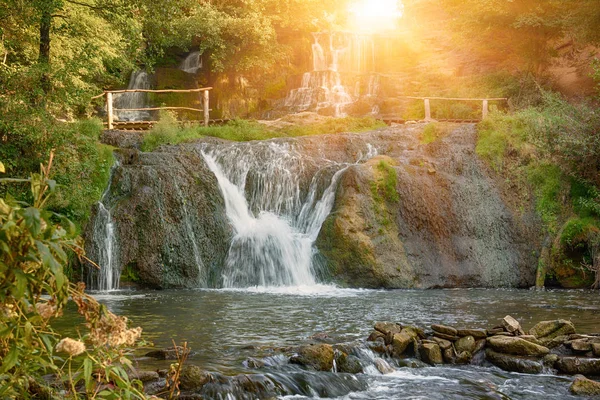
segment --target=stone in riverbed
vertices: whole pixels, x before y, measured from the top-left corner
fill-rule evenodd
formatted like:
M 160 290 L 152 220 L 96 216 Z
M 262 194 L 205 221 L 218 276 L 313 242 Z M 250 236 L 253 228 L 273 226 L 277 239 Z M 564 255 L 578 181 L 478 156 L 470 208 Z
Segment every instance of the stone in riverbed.
M 495 327 L 493 328 L 489 329 L 488 328 L 487 333 L 489 336 L 504 332 L 504 328 L 500 327 Z
M 485 348 L 487 341 L 486 339 L 479 339 L 481 340 L 477 340 L 473 352 L 474 355 Z
M 371 332 L 371 333 L 367 339 L 367 341 L 371 341 L 371 342 L 375 341 L 379 338 L 383 338 L 385 340 L 386 335 L 379 331 L 375 330 Z
M 543 345 L 535 336 L 531 335 L 521 335 L 520 338 L 528 341 L 535 344 L 539 345 Z
M 544 346 L 550 349 L 553 349 L 562 345 L 566 342 L 568 341 L 569 336 L 567 335 L 560 335 L 562 336 L 550 337 L 546 337 L 538 338 L 538 341 Z
M 471 363 L 473 357 L 471 352 L 467 351 L 463 351 L 458 354 L 455 360 L 456 365 L 457 364 L 467 364 Z
M 575 328 L 572 322 L 566 320 L 562 320 L 544 321 L 540 322 L 530 329 L 529 334 L 533 335 L 540 340 L 541 338 L 550 339 L 560 336 L 574 334 L 576 333 Z
M 457 336 L 453 336 L 438 332 L 434 331 L 433 333 L 434 337 L 436 337 L 451 341 L 452 343 L 460 338 Z
M 450 347 L 444 350 L 443 351 L 443 358 L 446 363 L 450 364 L 454 364 L 456 359 L 456 354 L 454 349 L 451 345 Z
M 455 342 L 454 345 L 457 353 L 459 354 L 463 352 L 466 352 L 473 353 L 473 352 L 475 348 L 475 338 L 472 336 L 464 336 Z
M 381 354 L 385 354 L 389 352 L 388 350 L 389 350 L 388 346 L 386 346 L 384 338 L 380 337 L 375 340 L 375 341 L 366 343 L 368 344 L 369 349 L 377 353 Z
M 200 389 L 211 380 L 211 374 L 204 370 L 194 365 L 188 365 L 184 364 L 181 371 L 180 378 L 180 382 L 179 387 L 183 390 L 196 390 Z
M 444 360 L 443 359 L 442 352 L 438 344 L 432 343 L 425 343 L 420 347 L 419 352 L 423 361 L 431 365 L 439 364 L 443 364 Z
M 491 349 L 501 353 L 524 356 L 543 356 L 549 353 L 549 349 L 543 346 L 537 345 L 518 337 L 498 336 L 493 336 L 487 340 L 488 345 Z
M 362 365 L 359 359 L 355 356 L 346 354 L 342 352 L 336 361 L 337 367 L 338 372 L 342 372 L 354 374 L 362 373 L 363 369 Z
M 540 362 L 526 358 L 518 356 L 499 353 L 490 349 L 487 349 L 485 354 L 488 361 L 502 369 L 508 371 L 532 374 L 536 374 L 542 372 L 543 366 Z
M 592 351 L 592 343 L 587 339 L 579 339 L 568 342 L 565 343 L 569 346 L 570 346 L 573 351 L 578 352 L 583 352 L 583 353 L 587 352 Z
M 455 328 L 443 325 L 435 324 L 430 327 L 436 332 L 450 336 L 457 336 L 458 332 Z
M 392 341 L 393 355 L 395 356 L 399 356 L 405 353 L 409 349 L 409 345 L 412 345 L 412 349 L 413 353 L 416 349 L 414 345 L 417 335 L 415 331 L 411 329 L 404 329 L 399 333 L 393 335 Z
M 137 379 L 143 383 L 154 381 L 159 379 L 160 377 L 157 371 L 149 371 L 133 370 L 128 373 L 129 378 L 132 379 Z
M 592 345 L 592 349 L 594 356 L 599 357 L 600 357 L 600 343 L 593 343 Z
M 524 334 L 524 332 L 521 327 L 519 322 L 511 316 L 509 315 L 508 315 L 503 318 L 502 323 L 503 326 L 506 331 L 512 333 L 516 335 L 520 335 Z
M 561 372 L 572 375 L 579 374 L 596 376 L 600 375 L 600 358 L 592 358 L 570 357 L 563 357 L 558 360 L 556 364 L 556 368 Z
M 452 346 L 452 342 L 449 341 L 441 338 L 435 337 L 433 337 L 432 340 L 438 344 L 442 350 L 445 350 L 451 347 Z
M 542 364 L 545 366 L 550 368 L 554 368 L 556 363 L 559 359 L 560 357 L 556 354 L 547 354 L 542 360 Z
M 587 396 L 600 396 L 600 382 L 595 381 L 588 379 L 584 376 L 580 375 L 576 375 L 574 380 L 570 387 L 570 390 L 573 394 Z
M 395 370 L 384 360 L 380 358 L 376 358 L 375 361 L 375 365 L 381 374 L 382 373 L 383 375 L 395 372 Z
M 380 332 L 385 335 L 391 334 L 392 335 L 401 332 L 402 328 L 403 327 L 399 324 L 390 322 L 377 322 L 374 327 L 375 330 Z
M 457 331 L 457 335 L 462 337 L 465 336 L 472 336 L 476 339 L 483 339 L 487 337 L 487 331 L 484 329 L 458 329 Z
M 314 345 L 303 346 L 299 349 L 297 354 L 291 357 L 290 362 L 308 367 L 320 371 L 329 371 L 333 369 L 334 351 L 332 346 L 328 344 L 316 344 Z

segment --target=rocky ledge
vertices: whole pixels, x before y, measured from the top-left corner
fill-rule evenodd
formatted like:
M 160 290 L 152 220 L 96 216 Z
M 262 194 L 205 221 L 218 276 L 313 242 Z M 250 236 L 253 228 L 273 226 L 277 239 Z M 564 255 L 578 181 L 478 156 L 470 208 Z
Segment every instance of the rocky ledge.
M 523 330 L 519 322 L 510 316 L 506 316 L 499 325 L 489 329 L 463 329 L 442 325 L 431 325 L 431 330 L 427 331 L 415 326 L 388 322 L 378 322 L 367 340 L 371 349 L 375 352 L 396 358 L 416 358 L 430 365 L 449 364 L 468 364 L 483 365 L 488 362 L 506 371 L 534 374 L 543 373 L 578 375 L 572 385 L 571 390 L 574 394 L 591 395 L 600 395 L 600 383 L 585 377 L 600 377 L 600 334 L 577 334 L 573 322 L 565 320 L 541 321 L 527 332 Z

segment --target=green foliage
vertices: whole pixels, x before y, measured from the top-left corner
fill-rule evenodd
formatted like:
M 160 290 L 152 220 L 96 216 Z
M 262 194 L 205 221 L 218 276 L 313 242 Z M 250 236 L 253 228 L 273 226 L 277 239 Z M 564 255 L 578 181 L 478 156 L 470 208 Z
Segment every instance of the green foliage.
M 384 227 L 388 227 L 391 222 L 389 218 L 389 212 L 386 203 L 395 203 L 399 202 L 400 198 L 396 188 L 397 184 L 397 172 L 394 167 L 384 160 L 380 160 L 376 167 L 375 179 L 370 184 L 372 199 L 373 197 L 373 210 L 377 217 L 379 223 Z
M 598 220 L 589 217 L 587 218 L 573 218 L 567 221 L 563 227 L 560 237 L 561 244 L 566 245 L 573 249 L 580 247 L 586 246 L 587 240 L 591 233 L 599 233 Z
M 128 346 L 132 346 L 142 333 L 140 328 L 128 329 L 126 319 L 113 314 L 84 292 L 84 285 L 70 284 L 62 268 L 67 262 L 68 252 L 74 252 L 79 256 L 84 256 L 74 226 L 67 218 L 47 210 L 45 206 L 57 184 L 48 178 L 52 157 L 47 168 L 42 166 L 41 174 L 34 174 L 28 179 L 1 179 L 9 183 L 26 181 L 30 186 L 34 205 L 28 206 L 11 198 L 0 199 L 0 397 L 7 398 L 92 398 L 144 398 L 140 382 L 129 381 L 125 368 L 131 368 L 131 362 L 126 356 Z M 84 334 L 77 339 L 60 336 L 51 326 L 60 317 L 69 299 L 73 299 L 86 322 L 78 331 Z M 48 382 L 46 374 L 51 374 L 56 380 Z
M 442 137 L 447 133 L 447 126 L 440 123 L 434 122 L 432 123 L 428 123 L 424 128 L 421 134 L 420 139 L 421 144 L 428 144 L 432 143 L 436 141 Z
M 176 144 L 195 140 L 205 136 L 216 137 L 227 140 L 236 141 L 264 140 L 279 137 L 291 137 L 348 132 L 363 132 L 386 126 L 382 122 L 370 117 L 359 118 L 351 117 L 336 119 L 331 118 L 325 121 L 306 125 L 298 125 L 275 129 L 271 129 L 265 125 L 253 121 L 243 120 L 233 120 L 224 125 L 207 127 L 194 125 L 180 125 L 171 113 L 161 114 L 161 119 L 145 137 L 142 146 L 142 151 L 151 151 L 164 144 Z
M 561 207 L 560 196 L 564 179 L 561 171 L 558 166 L 550 164 L 531 165 L 528 172 L 528 179 L 531 183 L 536 197 L 536 208 L 542 219 L 549 228 L 551 232 L 556 232 L 557 228 L 557 221 L 561 212 Z

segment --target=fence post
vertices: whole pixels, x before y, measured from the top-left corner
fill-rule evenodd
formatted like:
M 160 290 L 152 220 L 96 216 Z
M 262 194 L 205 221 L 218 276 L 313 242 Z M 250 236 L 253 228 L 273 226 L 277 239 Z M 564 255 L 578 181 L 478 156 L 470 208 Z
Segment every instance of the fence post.
M 424 99 L 425 115 L 425 121 L 430 121 L 431 119 L 431 113 L 430 100 L 427 98 Z
M 113 129 L 113 94 L 110 92 L 106 92 L 106 96 L 107 116 L 107 121 L 108 129 L 111 130 Z
M 483 119 L 487 118 L 489 110 L 488 109 L 488 101 L 486 98 L 484 101 L 483 99 L 482 115 L 482 119 Z
M 207 126 L 209 125 L 209 118 L 210 120 L 209 112 L 209 90 L 204 90 L 203 93 L 203 101 L 204 121 L 204 125 Z

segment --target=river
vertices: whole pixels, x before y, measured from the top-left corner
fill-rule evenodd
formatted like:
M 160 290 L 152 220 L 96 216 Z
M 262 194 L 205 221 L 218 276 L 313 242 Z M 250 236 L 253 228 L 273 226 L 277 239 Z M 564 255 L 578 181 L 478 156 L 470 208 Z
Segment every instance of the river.
M 328 342 L 337 343 L 364 341 L 376 321 L 391 321 L 427 327 L 434 323 L 473 328 L 492 328 L 508 313 L 518 319 L 526 330 L 539 321 L 563 318 L 574 322 L 579 333 L 600 332 L 600 294 L 588 291 L 547 291 L 467 289 L 421 291 L 417 290 L 378 291 L 374 290 L 338 289 L 326 285 L 300 288 L 224 290 L 130 291 L 98 292 L 95 296 L 114 312 L 128 317 L 144 329 L 144 337 L 160 348 L 186 341 L 194 352 L 188 362 L 208 370 L 226 375 L 247 374 L 261 374 L 278 383 L 280 398 L 306 399 L 315 398 L 357 399 L 557 399 L 571 398 L 568 389 L 573 378 L 546 374 L 528 375 L 505 372 L 490 365 L 429 367 L 389 361 L 395 368 L 394 374 L 380 375 L 374 367 L 366 368 L 364 374 L 353 375 L 328 372 L 308 372 L 288 363 L 283 354 L 289 354 L 291 347 L 308 343 L 315 334 L 326 334 Z M 142 367 L 162 368 L 168 364 L 141 359 Z M 257 369 L 246 363 L 249 357 L 261 360 L 265 365 Z M 365 347 L 363 361 L 373 356 Z M 226 392 L 214 396 L 226 398 Z M 230 393 L 230 399 L 237 396 Z

